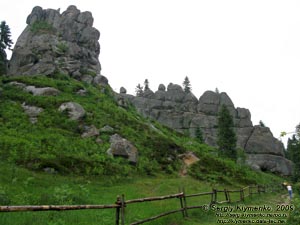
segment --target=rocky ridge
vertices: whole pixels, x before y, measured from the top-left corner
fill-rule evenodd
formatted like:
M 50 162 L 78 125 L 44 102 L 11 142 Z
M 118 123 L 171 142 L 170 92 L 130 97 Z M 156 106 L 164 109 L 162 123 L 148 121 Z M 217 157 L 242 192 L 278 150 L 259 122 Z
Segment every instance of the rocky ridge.
M 246 163 L 255 169 L 266 170 L 287 175 L 291 174 L 292 166 L 290 161 L 284 158 L 284 148 L 281 142 L 274 138 L 269 128 L 252 125 L 250 110 L 243 108 L 236 107 L 226 93 L 216 93 L 208 90 L 198 99 L 191 93 L 185 93 L 181 86 L 170 83 L 167 88 L 162 83 L 156 92 L 147 89 L 142 95 L 137 97 L 126 94 L 126 89 L 122 87 L 117 97 L 119 105 L 125 107 L 131 102 L 143 116 L 152 118 L 165 125 L 178 131 L 195 136 L 196 130 L 201 129 L 207 144 L 215 146 L 217 133 L 217 115 L 220 107 L 225 104 L 233 116 L 237 135 L 237 146 L 245 150 L 247 157 Z M 99 42 L 100 32 L 93 27 L 93 18 L 91 12 L 81 12 L 74 6 L 69 6 L 66 11 L 62 13 L 58 10 L 46 9 L 36 6 L 26 20 L 27 26 L 17 41 L 9 65 L 9 75 L 32 75 L 39 74 L 50 75 L 60 72 L 82 81 L 96 85 L 108 85 L 108 79 L 101 75 L 101 67 L 98 57 L 100 53 L 100 47 Z M 112 140 L 112 147 L 109 153 L 116 156 L 120 155 L 127 158 L 133 163 L 137 160 L 137 150 L 127 151 L 132 147 L 129 143 L 119 144 L 121 137 L 115 146 Z M 56 95 L 60 92 L 47 87 L 41 88 L 19 84 L 14 84 L 34 95 Z M 62 106 L 61 111 L 68 111 L 70 117 L 80 118 L 84 110 L 80 109 L 81 115 L 73 114 L 79 106 L 72 102 Z M 32 123 L 36 122 L 38 113 L 42 110 L 24 104 L 23 108 L 32 118 Z M 90 127 L 83 136 L 97 136 L 99 130 L 95 127 Z M 120 153 L 120 146 L 124 147 L 126 153 Z M 85 95 L 84 91 L 77 94 Z
M 135 106 L 139 113 L 146 117 L 153 119 L 179 132 L 186 133 L 195 138 L 197 128 L 201 129 L 206 143 L 216 147 L 217 133 L 217 118 L 220 107 L 224 104 L 229 110 L 234 120 L 236 135 L 237 133 L 237 147 L 245 150 L 246 156 L 246 163 L 256 170 L 265 170 L 279 173 L 285 175 L 290 175 L 292 170 L 292 163 L 284 157 L 284 147 L 282 143 L 274 137 L 269 128 L 258 126 L 253 126 L 251 119 L 251 114 L 249 110 L 245 108 L 235 107 L 231 99 L 225 92 L 219 93 L 211 91 L 207 91 L 198 99 L 191 93 L 185 93 L 180 85 L 170 83 L 167 88 L 161 83 L 156 92 L 147 90 L 139 96 L 133 96 L 126 93 L 126 89 L 122 87 L 118 96 L 118 103 L 126 107 L 126 102 L 129 102 Z

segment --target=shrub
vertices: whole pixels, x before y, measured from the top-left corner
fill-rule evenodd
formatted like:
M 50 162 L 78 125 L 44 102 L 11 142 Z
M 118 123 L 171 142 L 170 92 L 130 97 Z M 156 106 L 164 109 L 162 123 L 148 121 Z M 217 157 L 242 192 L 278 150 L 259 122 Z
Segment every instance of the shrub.
M 10 199 L 7 194 L 5 190 L 1 188 L 0 189 L 0 205 L 9 205 L 11 201 L 10 200 Z
M 63 54 L 65 54 L 69 49 L 68 45 L 67 44 L 63 42 L 60 42 L 56 45 L 58 53 Z
M 300 193 L 300 182 L 298 182 L 294 184 L 293 187 L 294 191 L 298 193 Z
M 54 27 L 50 24 L 45 21 L 35 21 L 30 27 L 31 32 L 36 33 L 54 33 L 55 31 Z
M 299 225 L 300 223 L 300 202 L 299 198 L 295 198 L 292 203 L 293 203 L 293 204 L 295 208 L 290 214 L 290 216 L 287 221 L 287 224 L 292 225 Z

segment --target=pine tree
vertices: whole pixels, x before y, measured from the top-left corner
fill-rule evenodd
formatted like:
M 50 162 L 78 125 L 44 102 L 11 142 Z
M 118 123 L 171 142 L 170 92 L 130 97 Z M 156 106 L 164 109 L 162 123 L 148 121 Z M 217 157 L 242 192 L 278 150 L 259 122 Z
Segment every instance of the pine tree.
M 139 83 L 136 87 L 135 92 L 136 92 L 136 96 L 141 96 L 143 93 L 143 85 L 142 87 Z
M 300 179 L 300 140 L 296 138 L 296 135 L 293 135 L 291 139 L 289 138 L 288 140 L 286 157 L 291 160 L 294 164 L 292 178 L 294 182 L 299 181 Z
M 201 143 L 204 143 L 203 133 L 200 127 L 197 127 L 197 128 L 195 132 L 196 139 Z
M 290 138 L 288 139 L 287 148 L 286 157 L 294 163 L 293 169 L 292 180 L 295 182 L 300 181 L 300 124 L 296 126 L 296 134 L 292 136 L 291 140 Z
M 266 127 L 266 126 L 262 120 L 261 121 L 260 119 L 259 124 L 261 127 Z
M 5 50 L 6 49 L 8 48 L 10 50 L 13 43 L 10 37 L 11 37 L 11 34 L 9 26 L 7 25 L 5 21 L 2 21 L 0 25 L 0 75 L 6 73 L 6 69 L 7 57 Z
M 217 141 L 218 147 L 222 155 L 225 155 L 223 156 L 236 160 L 237 158 L 236 140 L 237 141 L 236 135 L 234 129 L 234 125 L 232 116 L 231 116 L 229 111 L 225 105 L 222 105 L 220 112 L 219 110 L 218 119 L 218 126 Z
M 192 88 L 191 89 L 191 85 L 188 77 L 186 76 L 183 82 L 183 86 L 184 92 L 189 93 L 190 93 Z
M 144 84 L 144 91 L 149 90 L 149 83 L 148 79 L 145 79 Z

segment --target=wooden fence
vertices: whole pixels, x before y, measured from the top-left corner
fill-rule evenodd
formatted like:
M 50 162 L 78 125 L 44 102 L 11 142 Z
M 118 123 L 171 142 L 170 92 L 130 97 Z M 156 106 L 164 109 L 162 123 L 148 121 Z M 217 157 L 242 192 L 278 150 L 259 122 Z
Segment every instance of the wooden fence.
M 278 191 L 281 187 L 269 187 L 258 185 L 253 186 L 249 186 L 236 190 L 226 190 L 228 189 L 220 190 L 214 189 L 210 192 L 199 193 L 191 194 L 187 195 L 184 189 L 181 189 L 179 193 L 168 195 L 155 197 L 151 197 L 129 200 L 125 200 L 125 195 L 118 196 L 114 204 L 106 205 L 50 205 L 28 206 L 0 206 L 0 212 L 9 212 L 32 211 L 58 211 L 73 210 L 96 209 L 116 209 L 115 218 L 115 225 L 125 225 L 125 208 L 128 209 L 128 205 L 132 204 L 136 204 L 144 202 L 155 201 L 161 201 L 175 198 L 179 199 L 179 203 L 180 207 L 178 209 L 166 212 L 138 221 L 129 224 L 134 225 L 142 224 L 144 223 L 155 220 L 168 215 L 181 212 L 183 217 L 188 217 L 188 210 L 200 208 L 204 208 L 204 205 L 192 205 L 188 206 L 187 199 L 205 196 L 210 196 L 211 201 L 207 203 L 209 208 L 212 204 L 217 204 L 230 203 L 244 201 L 246 197 L 251 197 L 254 195 L 263 193 L 267 192 L 271 192 Z M 233 201 L 231 197 L 233 193 L 238 193 L 239 196 L 238 200 Z M 226 199 L 218 202 L 218 197 L 222 197 Z M 204 210 L 210 210 L 208 208 Z

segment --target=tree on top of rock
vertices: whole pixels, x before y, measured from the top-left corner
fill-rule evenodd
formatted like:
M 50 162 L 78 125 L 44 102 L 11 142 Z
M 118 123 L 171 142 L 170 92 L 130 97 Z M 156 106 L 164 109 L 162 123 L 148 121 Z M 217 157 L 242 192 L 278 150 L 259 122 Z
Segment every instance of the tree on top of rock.
M 140 83 L 136 86 L 135 93 L 136 91 L 136 96 L 141 96 L 142 95 L 144 91 L 143 90 L 143 86 L 140 85 Z
M 150 90 L 149 89 L 149 83 L 148 79 L 145 79 L 144 84 L 144 91 Z
M 183 84 L 184 92 L 189 93 L 190 93 L 192 88 L 191 89 L 191 85 L 188 77 L 186 76 L 183 82 Z
M 237 159 L 237 153 L 236 144 L 237 140 L 236 135 L 234 129 L 234 124 L 232 116 L 231 116 L 229 111 L 225 105 L 222 105 L 220 112 L 219 110 L 218 119 L 218 126 L 217 141 L 218 147 L 222 155 L 224 155 L 224 156 L 232 159 L 235 160 Z
M 6 72 L 6 68 L 7 56 L 5 50 L 7 47 L 10 51 L 13 43 L 11 39 L 11 34 L 9 26 L 7 25 L 5 21 L 2 21 L 0 25 L 0 74 L 5 74 Z
M 261 127 L 266 127 L 265 123 L 261 120 L 260 119 L 259 124 Z

